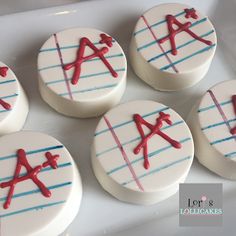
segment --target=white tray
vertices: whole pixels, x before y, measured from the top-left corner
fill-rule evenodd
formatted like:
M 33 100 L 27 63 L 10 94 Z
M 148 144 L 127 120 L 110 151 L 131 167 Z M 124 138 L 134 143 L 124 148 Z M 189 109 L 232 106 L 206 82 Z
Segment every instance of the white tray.
M 53 33 L 68 28 L 77 26 L 98 28 L 110 34 L 117 39 L 126 52 L 133 29 L 138 18 L 145 10 L 159 3 L 168 1 L 146 0 L 98 0 L 94 1 L 88 1 L 66 6 L 46 9 L 0 17 L 0 59 L 13 68 L 23 85 L 30 99 L 30 113 L 24 129 L 29 130 L 35 130 L 45 132 L 59 139 L 70 151 L 78 165 L 82 176 L 84 192 L 80 213 L 69 228 L 67 234 L 71 236 L 104 235 L 127 235 L 131 236 L 152 235 L 235 235 L 236 225 L 235 221 L 236 209 L 236 186 L 235 182 L 222 179 L 203 167 L 195 160 L 186 182 L 222 182 L 224 187 L 224 227 L 206 228 L 186 228 L 178 226 L 178 194 L 161 203 L 147 207 L 132 205 L 120 202 L 108 194 L 100 187 L 93 174 L 90 164 L 90 148 L 94 131 L 99 119 L 76 119 L 65 117 L 57 113 L 42 101 L 38 92 L 36 60 L 38 50 L 44 41 Z M 136 77 L 130 67 L 128 74 L 128 86 L 122 102 L 137 99 L 150 99 L 161 102 L 175 109 L 185 118 L 195 101 L 211 86 L 219 81 L 235 78 L 234 66 L 236 53 L 235 39 L 236 31 L 236 17 L 235 13 L 236 7 L 236 0 L 219 1 L 213 0 L 201 1 L 180 1 L 194 6 L 209 15 L 217 29 L 219 44 L 215 58 L 208 74 L 201 82 L 192 88 L 180 92 L 166 93 L 155 91 Z

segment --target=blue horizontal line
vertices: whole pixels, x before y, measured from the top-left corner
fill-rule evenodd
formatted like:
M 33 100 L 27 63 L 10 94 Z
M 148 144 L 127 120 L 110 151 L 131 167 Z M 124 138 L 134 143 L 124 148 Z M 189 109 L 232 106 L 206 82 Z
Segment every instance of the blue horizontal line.
M 76 44 L 78 45 L 72 45 L 68 46 L 60 47 L 60 50 L 63 50 L 75 48 L 79 48 L 80 44 Z M 45 49 L 40 49 L 39 53 L 52 51 L 56 51 L 58 49 L 56 48 L 47 48 Z M 102 44 L 99 42 L 94 42 L 96 43 L 92 43 L 95 45 Z M 113 38 L 112 42 L 114 43 L 115 41 Z
M 140 179 L 147 176 L 154 174 L 161 171 L 161 170 L 166 169 L 170 167 L 180 163 L 187 160 L 191 159 L 191 156 L 187 156 L 187 157 L 177 160 L 161 166 L 162 167 L 159 167 L 149 172 L 147 172 L 142 175 L 138 176 L 138 179 Z M 123 182 L 122 185 L 126 185 L 134 181 L 133 179 L 126 182 Z
M 63 148 L 63 145 L 59 145 L 55 146 L 52 146 L 44 148 L 34 150 L 30 151 L 28 151 L 27 150 L 26 155 L 36 154 L 34 153 L 44 152 L 57 149 Z M 16 152 L 15 154 L 8 155 L 6 156 L 0 157 L 0 161 L 7 160 L 7 159 L 16 158 L 17 156 Z
M 15 97 L 19 95 L 17 94 L 13 94 L 11 95 L 0 97 L 0 99 L 5 99 Z
M 58 65 L 53 65 L 45 67 L 38 69 L 38 71 L 42 71 L 55 68 L 61 67 L 61 64 L 56 64 Z M 105 56 L 106 59 L 113 58 L 121 57 L 123 56 L 122 52 L 121 54 L 116 54 L 108 56 Z M 85 63 L 87 62 L 98 61 L 102 59 L 99 58 L 95 58 L 88 60 L 84 61 Z M 66 64 L 68 63 L 63 63 Z
M 158 39 L 144 45 L 137 48 L 137 51 L 139 51 L 146 48 L 150 47 L 152 45 L 158 43 L 156 42 L 168 36 L 167 34 L 166 36 L 158 38 Z M 207 19 L 208 18 L 204 18 L 202 19 L 197 21 L 193 23 L 192 24 L 189 28 L 191 28 L 206 21 Z
M 224 122 L 217 122 L 219 123 L 215 123 L 202 128 L 201 129 L 201 130 L 205 130 L 213 128 L 218 126 L 223 125 L 226 123 Z M 228 120 L 229 123 L 236 121 L 236 117 L 235 119 Z
M 36 189 L 35 189 L 31 191 L 24 192 L 13 195 L 12 198 L 16 198 L 25 196 L 34 194 L 39 193 L 41 193 L 40 189 L 38 188 Z M 67 186 L 72 184 L 72 182 L 65 182 L 60 184 L 54 185 L 47 187 L 47 189 L 51 190 Z M 2 197 L 4 198 L 0 198 L 0 201 L 4 201 L 8 198 L 6 197 Z
M 5 109 L 4 110 L 0 110 L 0 113 L 8 112 L 12 110 L 13 109 L 7 109 L 9 110 Z
M 149 159 L 150 158 L 154 157 L 158 154 L 171 148 L 173 148 L 173 146 L 172 145 L 168 145 L 164 147 L 156 150 L 148 154 Z M 118 171 L 128 166 L 127 164 L 122 164 L 124 165 L 121 165 L 113 169 L 108 172 L 107 171 L 107 175 L 110 175 L 117 171 Z M 131 164 L 132 165 L 140 161 L 143 161 L 144 159 L 143 155 L 142 157 L 139 158 L 135 160 L 130 162 Z M 183 143 L 184 143 L 191 140 L 190 138 L 186 138 L 184 139 L 183 139 L 178 142 Z
M 212 105 L 207 107 L 201 108 L 197 111 L 200 113 L 201 112 L 207 111 L 211 109 L 216 108 L 216 105 L 214 104 Z M 228 100 L 230 101 L 226 101 L 219 104 L 222 106 L 232 103 L 232 100 Z
M 224 157 L 233 158 L 234 158 L 236 154 L 236 152 L 232 152 L 224 155 L 226 156 Z
M 235 137 L 233 134 L 232 136 L 225 138 L 214 141 L 209 144 L 213 145 L 227 141 L 233 139 L 235 139 Z
M 160 22 L 155 23 L 150 26 L 152 28 L 162 24 L 166 22 L 165 18 L 164 20 L 158 21 Z M 144 28 L 139 30 L 135 32 L 134 31 L 134 36 L 136 36 L 136 35 L 149 29 L 150 28 L 146 27 Z M 183 11 L 179 13 L 173 16 L 178 17 L 186 13 L 184 12 L 186 11 Z
M 172 63 L 168 64 L 168 65 L 161 68 L 159 69 L 162 70 L 166 70 L 174 65 L 178 64 L 197 55 L 205 52 L 206 51 L 207 51 L 214 47 L 217 44 L 213 44 L 211 45 L 206 47 L 200 50 L 196 51 L 196 52 L 185 57 Z
M 73 165 L 69 162 L 66 163 L 57 165 L 59 166 L 57 167 L 59 168 L 63 168 Z M 1 182 L 4 181 L 10 180 L 14 178 L 14 176 L 9 176 L 1 178 L 0 179 Z M 40 173 L 45 172 L 52 170 L 54 170 L 50 167 L 45 167 L 47 168 L 43 168 L 40 172 Z M 19 177 L 23 176 L 27 174 L 25 171 L 23 174 L 22 172 L 19 176 Z
M 107 72 L 102 72 L 90 74 L 85 75 L 81 76 L 80 75 L 80 79 L 89 78 L 89 77 L 93 77 L 97 76 L 102 75 L 110 74 L 110 71 L 105 71 Z M 51 81 L 46 83 L 46 85 L 54 84 L 56 83 L 65 82 L 65 79 L 60 79 L 62 80 L 57 80 Z M 118 72 L 125 71 L 125 68 L 121 68 L 114 71 Z M 72 79 L 70 78 L 68 79 L 66 80 L 69 81 Z
M 167 54 L 172 52 L 172 50 L 169 50 L 156 56 L 151 58 L 151 59 L 148 60 L 149 63 L 158 59 L 165 55 L 167 55 Z M 192 43 L 197 41 L 197 39 L 193 39 L 183 44 L 178 46 L 176 49 L 179 49 L 191 44 Z M 215 32 L 213 31 L 215 30 L 212 30 L 200 36 L 202 38 L 203 38 Z
M 148 113 L 142 116 L 143 118 L 148 117 L 157 113 L 170 109 L 169 107 L 166 107 L 159 109 L 155 111 Z M 115 129 L 131 123 L 133 122 L 133 118 L 132 120 L 127 121 L 113 126 L 112 128 Z M 110 130 L 108 129 L 110 128 L 106 128 L 106 129 L 99 131 L 95 133 L 95 136 L 97 136 Z
M 114 146 L 114 147 L 108 149 L 96 154 L 96 157 L 98 157 L 104 154 L 116 149 L 117 147 L 118 149 L 118 146 Z M 183 123 L 182 119 L 181 121 L 176 122 L 171 125 L 166 126 L 161 128 L 161 130 L 165 130 L 177 125 L 181 124 Z M 122 144 L 120 145 L 124 146 L 128 144 L 132 143 L 136 141 L 141 140 L 141 139 L 140 135 L 139 137 L 137 137 Z
M 75 91 L 70 92 L 73 94 L 84 93 L 93 91 L 105 89 L 110 88 L 117 86 L 117 83 L 113 84 L 110 84 L 98 87 L 95 87 L 81 90 Z M 61 96 L 65 96 L 71 94 L 67 92 L 67 93 L 58 94 Z
M 47 204 L 39 205 L 32 207 L 28 208 L 24 208 L 24 209 L 8 213 L 4 214 L 1 214 L 0 217 L 1 218 L 9 217 L 10 216 L 19 214 L 35 210 L 42 210 L 42 209 L 54 206 L 61 204 L 63 204 L 67 201 L 63 200 L 65 201 L 60 201 Z
M 1 80 L 0 85 L 2 84 L 11 83 L 17 81 L 14 79 L 10 80 L 2 81 Z

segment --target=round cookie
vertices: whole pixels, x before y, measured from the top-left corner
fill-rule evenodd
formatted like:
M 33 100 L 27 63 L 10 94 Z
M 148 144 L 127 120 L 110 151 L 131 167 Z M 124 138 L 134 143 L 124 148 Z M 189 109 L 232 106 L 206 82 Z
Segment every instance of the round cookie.
M 181 117 L 173 110 L 159 103 L 151 101 L 134 101 L 120 105 L 106 113 L 97 126 L 92 147 L 92 165 L 95 175 L 103 188 L 119 200 L 137 204 L 147 205 L 156 203 L 169 197 L 177 192 L 179 187 L 179 183 L 184 182 L 193 161 L 194 147 L 192 137 L 188 127 Z
M 236 114 L 236 80 L 228 80 L 215 85 L 206 92 L 200 101 L 194 107 L 188 118 L 188 122 L 192 131 L 195 144 L 195 154 L 199 161 L 199 162 L 212 171 L 223 177 L 236 180 Z
M 149 85 L 158 90 L 169 91 L 173 91 L 178 90 L 192 86 L 198 82 L 204 77 L 208 70 L 214 55 L 216 48 L 217 40 L 215 30 L 209 19 L 197 10 L 189 6 L 177 3 L 160 4 L 152 8 L 143 14 L 138 21 L 133 33 L 130 46 L 130 62 L 136 74 Z
M 13 72 L 8 66 L 1 62 L 0 63 L 0 135 L 3 135 L 12 132 L 18 131 L 22 128 L 24 124 L 28 114 L 29 108 L 28 100 L 24 91 L 21 85 Z
M 65 115 L 82 118 L 99 116 L 108 110 L 119 102 L 125 90 L 126 84 L 127 64 L 125 55 L 119 44 L 110 36 L 98 30 L 89 28 L 73 28 L 52 35 L 44 44 L 39 51 L 38 60 L 39 87 L 42 98 L 52 107 L 57 111 Z
M 0 142 L 1 149 L 0 152 L 0 205 L 0 235 L 7 236 L 17 235 L 22 236 L 28 235 L 35 236 L 46 236 L 44 235 L 56 236 L 60 234 L 65 230 L 75 217 L 78 212 L 81 200 L 82 190 L 81 180 L 76 166 L 70 154 L 64 146 L 57 140 L 45 134 L 33 132 L 21 131 L 1 137 Z

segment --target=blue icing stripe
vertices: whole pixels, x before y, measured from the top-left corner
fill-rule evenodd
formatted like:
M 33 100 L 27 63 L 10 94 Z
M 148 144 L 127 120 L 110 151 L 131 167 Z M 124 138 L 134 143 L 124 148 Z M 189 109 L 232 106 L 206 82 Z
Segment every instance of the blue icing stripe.
M 144 115 L 142 115 L 143 118 L 148 117 L 152 115 L 156 114 L 160 112 L 165 111 L 170 109 L 169 107 L 166 107 L 159 109 L 155 111 L 148 113 Z M 114 127 L 111 128 L 115 129 L 129 124 L 133 123 L 133 119 L 128 121 L 112 126 Z M 98 130 L 95 134 L 95 136 L 97 136 L 101 134 L 109 131 L 109 128 L 106 128 L 106 129 L 99 131 Z
M 18 94 L 13 94 L 9 95 L 0 97 L 0 99 L 6 99 L 18 96 Z
M 173 148 L 173 146 L 172 145 L 168 145 L 164 147 L 156 150 L 148 154 L 149 159 L 150 158 L 154 157 L 158 154 L 169 149 Z M 107 171 L 107 175 L 110 175 L 117 171 L 118 171 L 128 166 L 126 165 L 128 164 L 123 164 L 125 165 L 121 165 L 113 169 L 108 172 Z M 130 162 L 131 164 L 132 165 L 140 161 L 143 161 L 144 159 L 144 157 L 143 156 L 135 160 Z M 186 138 L 181 140 L 178 142 L 183 143 L 187 142 L 191 140 L 191 138 Z
M 151 25 L 149 26 L 152 28 L 162 24 L 166 22 L 165 18 L 164 20 L 162 20 Z M 144 28 L 139 30 L 135 32 L 134 31 L 134 36 L 136 36 L 136 35 L 145 31 L 148 30 L 148 27 L 146 27 Z M 185 11 L 183 11 L 179 13 L 173 16 L 178 17 L 185 14 Z
M 38 69 L 38 71 L 42 71 L 51 69 L 56 68 L 60 68 L 61 66 L 61 64 L 56 64 L 58 65 L 53 65 L 45 67 Z M 117 54 L 106 56 L 104 57 L 107 59 L 114 58 L 123 57 L 123 56 L 122 52 L 121 54 Z M 85 63 L 88 62 L 98 61 L 101 59 L 99 58 L 92 58 L 94 59 L 86 60 Z M 67 64 L 66 62 L 65 64 Z
M 158 39 L 146 44 L 141 46 L 137 48 L 137 51 L 139 51 L 143 49 L 145 49 L 155 44 L 156 44 L 156 42 L 168 36 L 167 34 L 166 36 L 158 38 Z M 191 28 L 208 20 L 206 19 L 208 18 L 204 18 L 202 19 L 197 21 L 193 23 L 192 24 L 189 28 Z
M 62 204 L 63 204 L 67 201 L 63 200 L 65 201 L 60 201 L 54 202 L 47 204 L 38 205 L 28 208 L 26 208 L 16 211 L 4 214 L 0 214 L 0 218 L 3 218 L 15 215 L 20 214 L 27 212 L 38 210 L 42 210 L 46 208 Z
M 79 48 L 79 44 L 75 45 L 72 45 L 61 47 L 60 46 L 60 50 L 64 50 L 68 49 Z M 39 53 L 45 52 L 56 51 L 57 51 L 57 48 L 46 48 L 44 49 L 40 49 Z M 96 42 L 92 44 L 97 45 L 101 44 L 100 42 Z M 116 42 L 114 39 L 112 41 L 113 43 Z
M 118 146 L 114 146 L 114 147 L 107 149 L 101 152 L 96 154 L 96 157 L 98 157 L 102 155 L 118 148 Z M 133 139 L 123 143 L 120 145 L 124 146 L 139 140 L 141 140 L 141 139 L 140 135 L 139 137 L 137 137 Z M 161 128 L 160 130 L 163 130 L 168 129 L 172 127 L 183 123 L 183 121 L 179 121 L 174 123 L 170 126 L 166 126 Z
M 225 157 L 229 158 L 233 158 L 236 157 L 236 152 L 235 151 L 227 154 L 225 154 Z
M 6 110 L 5 108 L 4 110 L 0 110 L 0 113 L 3 113 L 11 111 L 13 109 Z
M 201 108 L 198 110 L 198 113 L 210 110 L 211 109 L 216 108 L 216 105 L 214 104 L 212 105 L 207 107 Z M 231 104 L 232 102 L 232 100 L 228 100 L 230 101 L 226 101 L 218 104 L 220 104 L 220 106 L 228 105 L 226 104 Z
M 89 77 L 94 77 L 102 75 L 110 74 L 110 71 L 106 71 L 104 72 L 94 73 L 81 76 L 80 75 L 80 79 L 91 78 Z M 65 82 L 65 79 L 60 79 L 62 80 L 53 80 L 55 81 L 46 82 L 46 85 L 54 84 L 62 82 Z M 126 70 L 125 68 L 122 68 L 114 70 L 117 72 L 121 72 Z M 70 78 L 66 80 L 70 81 L 72 79 Z
M 169 50 L 156 56 L 151 58 L 151 59 L 148 60 L 149 63 L 158 59 L 164 56 L 169 53 L 171 53 L 172 50 Z M 179 49 L 191 44 L 192 43 L 196 42 L 197 40 L 198 39 L 193 39 L 189 41 L 176 47 L 176 49 Z M 201 35 L 200 37 L 203 38 L 208 36 L 214 32 L 214 30 L 212 30 L 206 33 Z
M 177 160 L 164 165 L 153 170 L 145 173 L 139 176 L 138 175 L 138 179 L 144 178 L 145 177 L 159 172 L 170 167 L 183 162 L 187 160 L 191 159 L 191 156 L 188 156 Z M 133 182 L 135 180 L 128 180 L 130 181 L 123 182 L 122 185 L 126 185 Z
M 63 168 L 73 165 L 69 162 L 66 163 L 60 164 L 59 163 L 58 168 Z M 2 181 L 6 181 L 10 180 L 14 178 L 14 176 L 9 176 L 1 178 L 0 179 L 1 183 Z M 49 171 L 54 170 L 54 169 L 50 167 L 45 167 L 47 168 L 43 168 L 40 172 L 40 173 Z M 27 173 L 25 172 L 23 173 L 22 173 L 19 175 L 20 177 L 26 175 Z
M 201 128 L 201 130 L 205 130 L 213 128 L 218 126 L 225 125 L 225 124 L 224 120 L 223 122 L 220 122 L 209 125 L 205 127 Z M 230 123 L 231 123 L 235 121 L 236 121 L 236 117 L 235 119 L 231 119 L 227 121 Z
M 41 193 L 41 190 L 39 188 L 29 191 L 16 194 L 13 195 L 12 198 L 24 197 L 25 196 L 34 194 Z M 71 185 L 73 183 L 71 182 L 65 182 L 60 184 L 49 186 L 48 185 L 47 189 L 51 190 L 60 188 Z M 4 201 L 8 198 L 6 197 L 2 197 L 1 199 L 0 197 L 0 202 L 3 201 Z
M 14 79 L 10 80 L 8 80 L 2 81 L 0 83 L 0 85 L 3 84 L 11 83 L 17 81 Z
M 224 142 L 234 139 L 235 139 L 235 137 L 233 134 L 232 136 L 217 140 L 214 141 L 209 144 L 213 145 L 218 144 Z
M 58 145 L 56 146 L 52 146 L 44 148 L 34 150 L 28 151 L 27 150 L 26 155 L 29 155 L 41 152 L 44 152 L 52 150 L 59 149 L 65 147 L 62 145 Z M 0 156 L 0 161 L 7 160 L 7 159 L 16 158 L 17 156 L 17 154 L 15 153 L 10 155 L 9 155 L 1 157 Z
M 170 64 L 168 64 L 168 65 L 161 68 L 159 69 L 162 70 L 166 70 L 174 65 L 178 64 L 182 62 L 192 58 L 193 57 L 205 52 L 209 50 L 214 47 L 215 47 L 216 44 L 212 44 L 212 45 L 206 47 L 193 53 L 194 54 L 191 54 L 185 57 Z
M 110 88 L 117 86 L 117 83 L 113 84 L 110 84 L 98 87 L 95 87 L 81 90 L 75 91 L 70 92 L 73 94 L 82 93 L 84 93 L 93 91 L 100 90 Z M 65 96 L 70 94 L 66 92 L 67 93 L 58 94 L 61 96 Z

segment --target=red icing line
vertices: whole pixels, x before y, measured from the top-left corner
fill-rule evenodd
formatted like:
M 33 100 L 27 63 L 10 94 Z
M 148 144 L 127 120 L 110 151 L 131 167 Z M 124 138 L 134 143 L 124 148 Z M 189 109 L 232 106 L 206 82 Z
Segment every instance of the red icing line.
M 68 70 L 72 68 L 73 67 L 75 67 L 73 76 L 71 81 L 73 85 L 77 84 L 79 80 L 81 72 L 81 67 L 82 63 L 88 60 L 92 59 L 96 57 L 99 57 L 101 60 L 109 70 L 113 77 L 117 77 L 118 75 L 117 73 L 112 67 L 105 57 L 104 54 L 105 54 L 110 50 L 106 47 L 104 47 L 100 49 L 97 48 L 88 38 L 84 37 L 82 39 L 81 37 L 79 48 L 77 52 L 77 57 L 75 61 L 66 65 L 62 66 L 64 70 Z M 85 50 L 86 46 L 90 47 L 94 52 L 93 54 L 84 57 Z
M 178 73 L 178 70 L 177 69 L 173 64 L 171 60 L 160 43 L 159 42 L 155 34 L 144 15 L 140 17 L 144 20 L 144 22 L 148 28 L 156 42 L 159 47 L 164 54 L 169 63 L 175 72 Z
M 139 180 L 133 168 L 123 147 L 114 131 L 114 130 L 111 124 L 108 119 L 104 116 L 104 119 L 114 139 L 123 157 L 123 158 L 127 164 L 128 167 L 131 173 L 134 180 L 141 191 L 144 191 L 144 189 Z
M 113 45 L 112 41 L 112 37 L 109 36 L 103 33 L 101 34 L 100 35 L 101 39 L 100 42 L 101 44 L 105 44 L 109 47 L 112 47 Z
M 10 110 L 11 109 L 11 105 L 3 100 L 1 98 L 0 100 L 0 105 L 6 110 Z
M 189 18 L 198 19 L 198 16 L 195 9 L 194 8 L 188 9 L 187 8 L 185 9 L 184 10 L 186 14 L 185 13 L 185 18 Z
M 47 159 L 47 161 L 42 164 L 32 168 L 27 159 L 25 151 L 23 149 L 19 149 L 17 152 L 17 163 L 13 179 L 7 182 L 4 182 L 0 184 L 0 188 L 3 188 L 10 187 L 6 201 L 4 204 L 4 209 L 8 209 L 10 206 L 12 198 L 14 193 L 15 187 L 18 183 L 31 179 L 38 187 L 43 195 L 46 197 L 50 197 L 51 193 L 49 189 L 38 179 L 38 173 L 44 168 L 50 166 L 55 169 L 57 168 L 57 161 L 59 157 L 59 155 L 53 155 L 49 152 L 46 152 L 45 155 Z M 24 166 L 27 172 L 24 176 L 20 176 L 21 168 Z
M 236 95 L 233 95 L 232 97 L 232 101 L 235 115 L 236 115 Z M 236 133 L 236 126 L 234 127 L 230 130 L 231 134 L 235 135 Z
M 212 45 L 212 42 L 208 40 L 206 40 L 202 38 L 197 35 L 192 31 L 188 28 L 192 25 L 191 22 L 187 22 L 183 24 L 178 21 L 175 16 L 171 15 L 166 15 L 166 19 L 168 27 L 169 35 L 166 36 L 159 40 L 160 45 L 161 44 L 168 40 L 170 40 L 171 47 L 172 53 L 173 55 L 177 55 L 177 52 L 175 40 L 175 36 L 183 31 L 187 33 L 192 37 L 199 41 L 208 45 Z M 177 30 L 176 28 L 175 30 L 173 26 L 174 24 L 178 26 Z
M 147 146 L 148 140 L 149 140 L 156 134 L 160 136 L 168 142 L 175 148 L 179 149 L 183 146 L 177 141 L 172 139 L 167 135 L 160 130 L 163 125 L 163 121 L 170 125 L 172 125 L 172 121 L 170 119 L 170 115 L 160 111 L 159 116 L 156 120 L 156 124 L 154 125 L 151 124 L 144 120 L 139 114 L 135 114 L 133 117 L 136 124 L 136 126 L 141 136 L 142 141 L 136 146 L 134 150 L 134 154 L 138 154 L 143 148 L 144 162 L 144 168 L 147 169 L 151 166 L 150 165 L 148 158 L 148 144 Z M 143 125 L 150 129 L 151 131 L 146 137 L 145 135 L 142 126 Z
M 0 67 L 0 76 L 5 77 L 7 76 L 8 67 Z

